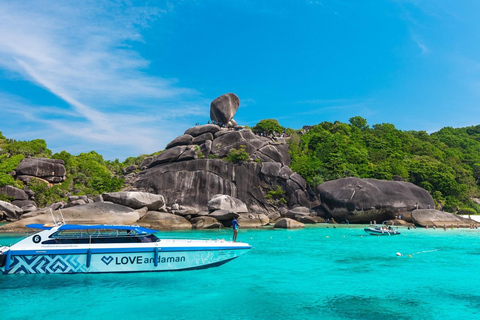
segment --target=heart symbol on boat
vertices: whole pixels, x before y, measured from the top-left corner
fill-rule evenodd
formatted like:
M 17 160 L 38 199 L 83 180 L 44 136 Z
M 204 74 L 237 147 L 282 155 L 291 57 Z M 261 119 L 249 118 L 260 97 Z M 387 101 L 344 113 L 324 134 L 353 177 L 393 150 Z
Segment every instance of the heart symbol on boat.
M 107 256 L 104 256 L 100 259 L 107 265 L 108 265 L 113 261 L 113 257 L 111 256 L 105 257 Z

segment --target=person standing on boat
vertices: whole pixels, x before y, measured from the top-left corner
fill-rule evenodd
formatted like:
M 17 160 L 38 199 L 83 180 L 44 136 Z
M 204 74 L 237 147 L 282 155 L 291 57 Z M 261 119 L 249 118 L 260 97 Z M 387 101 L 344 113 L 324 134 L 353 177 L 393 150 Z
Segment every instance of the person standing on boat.
M 237 220 L 236 219 L 235 217 L 232 221 L 233 237 L 233 242 L 236 242 L 236 240 L 238 232 L 239 225 Z

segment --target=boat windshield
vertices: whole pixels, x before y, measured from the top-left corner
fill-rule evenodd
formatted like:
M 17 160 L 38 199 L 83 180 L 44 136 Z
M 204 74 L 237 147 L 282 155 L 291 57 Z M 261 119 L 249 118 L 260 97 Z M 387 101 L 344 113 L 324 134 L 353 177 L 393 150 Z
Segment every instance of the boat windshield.
M 64 230 L 58 231 L 50 235 L 50 239 L 42 242 L 42 244 L 67 244 L 90 243 L 140 243 L 157 242 L 158 238 L 152 234 L 140 234 L 132 230 L 102 229 L 77 229 L 73 230 Z

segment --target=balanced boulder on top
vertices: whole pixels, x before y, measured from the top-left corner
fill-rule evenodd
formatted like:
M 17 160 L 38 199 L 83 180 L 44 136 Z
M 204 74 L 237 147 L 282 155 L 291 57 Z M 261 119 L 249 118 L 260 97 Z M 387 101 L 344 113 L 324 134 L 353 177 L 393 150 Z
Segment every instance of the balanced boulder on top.
M 232 93 L 227 93 L 217 98 L 211 102 L 210 115 L 211 120 L 226 125 L 228 124 L 235 114 L 239 106 L 240 102 L 238 96 Z

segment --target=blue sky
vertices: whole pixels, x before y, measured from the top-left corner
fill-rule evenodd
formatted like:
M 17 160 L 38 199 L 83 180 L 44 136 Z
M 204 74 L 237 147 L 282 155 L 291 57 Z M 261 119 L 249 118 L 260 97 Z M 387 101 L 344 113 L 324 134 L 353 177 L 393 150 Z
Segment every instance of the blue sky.
M 253 126 L 262 119 L 275 118 L 284 126 L 294 128 L 336 120 L 347 122 L 350 117 L 361 115 L 371 124 L 388 122 L 403 130 L 422 130 L 433 132 L 445 126 L 460 127 L 480 124 L 480 1 L 400 1 L 359 1 L 355 0 L 307 1 L 132 1 L 19 1 L 1 0 L 0 8 L 0 129 L 6 137 L 21 140 L 44 139 L 54 152 L 65 150 L 74 154 L 95 150 L 107 159 L 124 158 L 161 150 L 170 141 L 196 123 L 208 123 L 210 101 L 222 94 L 233 91 L 240 97 L 241 105 L 234 118 L 240 124 Z

